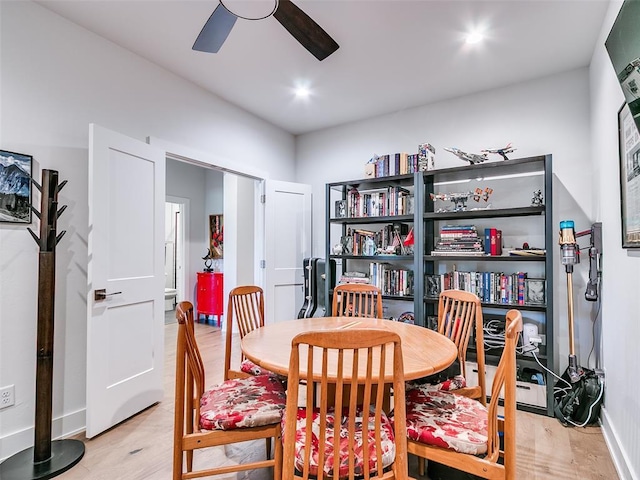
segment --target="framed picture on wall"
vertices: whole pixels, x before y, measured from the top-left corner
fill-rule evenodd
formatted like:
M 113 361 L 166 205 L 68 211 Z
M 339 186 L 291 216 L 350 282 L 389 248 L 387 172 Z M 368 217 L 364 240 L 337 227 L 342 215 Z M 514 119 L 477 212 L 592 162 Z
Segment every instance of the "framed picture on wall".
M 619 140 L 621 208 L 622 248 L 640 248 L 640 134 L 628 105 L 625 103 L 618 113 Z
M 0 222 L 13 223 L 22 223 L 27 224 L 31 223 L 31 202 L 32 192 L 31 188 L 32 168 L 33 159 L 32 156 L 3 150 L 0 150 Z
M 223 258 L 223 242 L 224 238 L 223 233 L 223 214 L 215 214 L 209 216 L 210 238 L 210 258 L 219 259 Z

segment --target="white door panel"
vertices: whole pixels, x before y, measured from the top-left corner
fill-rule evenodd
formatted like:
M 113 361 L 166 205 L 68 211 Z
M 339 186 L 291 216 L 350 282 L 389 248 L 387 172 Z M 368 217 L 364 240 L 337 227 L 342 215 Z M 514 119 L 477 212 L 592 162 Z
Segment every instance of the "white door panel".
M 311 187 L 308 185 L 267 180 L 265 186 L 265 214 L 266 284 L 265 315 L 267 324 L 295 318 L 303 302 L 303 288 L 304 284 L 303 259 L 311 255 Z
M 165 153 L 157 148 L 94 125 L 90 125 L 89 195 L 89 238 L 87 342 L 87 438 L 93 437 L 163 398 L 164 254 Z M 95 291 L 103 288 L 108 297 L 98 300 Z

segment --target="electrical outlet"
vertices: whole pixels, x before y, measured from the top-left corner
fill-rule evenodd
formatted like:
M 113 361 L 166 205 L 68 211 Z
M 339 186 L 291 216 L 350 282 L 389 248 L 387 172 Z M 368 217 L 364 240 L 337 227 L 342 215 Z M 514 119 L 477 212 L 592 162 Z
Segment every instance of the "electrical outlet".
M 0 388 L 0 409 L 6 408 L 15 405 L 15 385 L 10 385 L 5 387 Z
M 546 335 L 544 334 L 539 334 L 536 336 L 540 337 L 541 341 L 541 343 L 540 344 L 544 346 L 545 344 L 546 346 Z

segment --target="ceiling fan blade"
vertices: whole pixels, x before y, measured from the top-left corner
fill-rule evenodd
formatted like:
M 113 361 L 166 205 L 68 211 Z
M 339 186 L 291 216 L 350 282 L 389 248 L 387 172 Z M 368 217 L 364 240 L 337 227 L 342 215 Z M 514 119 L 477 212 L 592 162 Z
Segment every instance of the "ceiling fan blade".
M 320 26 L 298 7 L 289 0 L 279 0 L 278 6 L 273 15 L 284 27 L 295 38 L 311 53 L 319 60 L 321 61 L 337 50 L 340 46 Z
M 197 38 L 192 48 L 194 50 L 211 53 L 217 53 L 222 45 L 225 41 L 237 19 L 237 17 L 226 9 L 223 5 L 219 4 L 213 12 L 205 24 Z

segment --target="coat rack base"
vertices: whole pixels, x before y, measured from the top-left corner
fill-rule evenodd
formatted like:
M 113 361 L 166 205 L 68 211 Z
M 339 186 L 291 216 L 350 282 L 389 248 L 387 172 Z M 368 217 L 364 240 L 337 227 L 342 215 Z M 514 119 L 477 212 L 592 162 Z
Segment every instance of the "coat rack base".
M 3 480 L 44 480 L 53 478 L 63 473 L 71 468 L 79 462 L 83 456 L 85 451 L 84 443 L 82 441 L 70 439 L 51 441 L 51 456 L 48 460 L 38 463 L 34 463 L 34 448 L 32 447 L 24 450 L 6 459 L 0 466 L 0 478 Z

